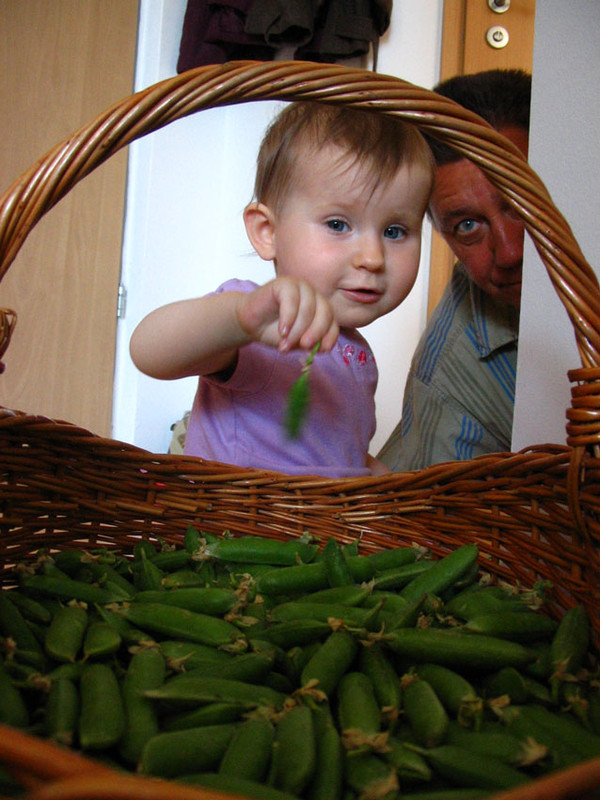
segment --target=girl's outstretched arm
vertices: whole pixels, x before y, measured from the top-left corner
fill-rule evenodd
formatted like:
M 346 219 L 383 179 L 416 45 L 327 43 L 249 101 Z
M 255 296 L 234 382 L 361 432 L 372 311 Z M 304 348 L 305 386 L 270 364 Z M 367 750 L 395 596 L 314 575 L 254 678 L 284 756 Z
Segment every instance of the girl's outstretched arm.
M 233 365 L 239 348 L 253 341 L 259 341 L 285 351 L 298 346 L 309 350 L 320 340 L 322 351 L 329 351 L 338 339 L 339 331 L 329 302 L 305 282 L 282 276 L 249 293 L 229 291 L 194 299 L 180 301 L 163 306 L 148 314 L 137 326 L 130 341 L 131 356 L 138 369 L 154 378 L 173 379 L 225 371 Z

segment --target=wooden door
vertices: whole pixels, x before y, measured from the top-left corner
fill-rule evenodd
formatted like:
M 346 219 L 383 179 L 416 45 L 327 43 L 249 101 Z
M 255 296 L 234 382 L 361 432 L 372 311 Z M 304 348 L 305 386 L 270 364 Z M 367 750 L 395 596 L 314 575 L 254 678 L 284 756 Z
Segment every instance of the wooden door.
M 0 402 L 3 406 L 73 422 L 101 435 L 110 436 L 115 345 L 117 289 L 119 283 L 127 153 L 122 152 L 83 181 L 35 227 L 0 286 L 0 306 L 14 309 L 19 317 L 12 341 L 4 358 L 6 369 L 0 377 Z M 51 147 L 116 101 L 132 93 L 138 16 L 138 0 L 0 0 L 0 89 L 1 117 L 0 186 L 3 190 Z
M 444 5 L 440 81 L 458 75 L 499 68 L 520 68 L 532 73 L 535 9 L 535 0 L 445 0 Z M 428 299 L 428 312 L 433 311 L 450 277 L 454 260 L 453 254 L 440 235 L 434 230 L 432 234 L 430 275 Z M 488 40 L 492 41 L 496 46 L 492 46 Z

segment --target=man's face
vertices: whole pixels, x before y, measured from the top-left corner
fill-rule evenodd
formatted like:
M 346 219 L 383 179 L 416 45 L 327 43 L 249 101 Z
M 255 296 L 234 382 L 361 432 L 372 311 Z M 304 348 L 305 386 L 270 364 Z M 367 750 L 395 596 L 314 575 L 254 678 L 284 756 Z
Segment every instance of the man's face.
M 520 307 L 524 229 L 523 222 L 504 197 L 487 179 L 478 167 L 466 158 L 455 162 L 442 165 L 436 169 L 434 188 L 430 203 L 430 209 L 433 222 L 477 286 L 493 298 L 516 307 Z M 513 142 L 527 156 L 528 137 L 526 132 L 519 128 L 506 128 L 499 131 Z

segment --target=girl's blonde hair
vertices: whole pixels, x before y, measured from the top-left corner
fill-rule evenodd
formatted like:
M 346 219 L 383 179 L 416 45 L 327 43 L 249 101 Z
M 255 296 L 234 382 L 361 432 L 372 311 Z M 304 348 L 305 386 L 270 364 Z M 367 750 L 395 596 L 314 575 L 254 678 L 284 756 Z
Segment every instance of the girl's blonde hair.
M 430 174 L 433 182 L 434 163 L 430 148 L 417 128 L 390 115 L 306 101 L 298 101 L 288 104 L 269 125 L 259 149 L 254 189 L 254 200 L 269 205 L 277 212 L 280 208 L 293 181 L 294 173 L 300 158 L 309 163 L 310 155 L 328 145 L 334 145 L 344 151 L 343 158 L 350 156 L 350 163 L 368 167 L 368 177 L 374 189 L 379 180 L 391 179 L 403 164 L 416 164 L 425 168 Z

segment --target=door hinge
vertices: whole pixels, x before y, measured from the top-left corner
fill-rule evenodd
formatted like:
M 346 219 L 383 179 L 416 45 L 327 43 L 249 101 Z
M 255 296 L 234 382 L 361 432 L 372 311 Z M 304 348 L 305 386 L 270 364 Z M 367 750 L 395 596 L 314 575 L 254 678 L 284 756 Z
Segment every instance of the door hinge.
M 120 283 L 118 287 L 117 310 L 117 319 L 123 319 L 125 316 L 126 309 L 127 291 L 126 287 Z

